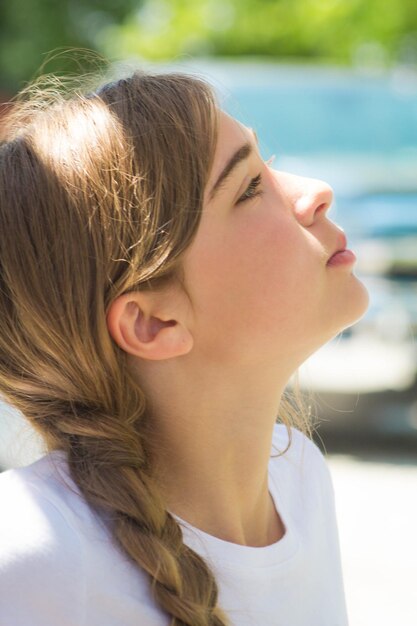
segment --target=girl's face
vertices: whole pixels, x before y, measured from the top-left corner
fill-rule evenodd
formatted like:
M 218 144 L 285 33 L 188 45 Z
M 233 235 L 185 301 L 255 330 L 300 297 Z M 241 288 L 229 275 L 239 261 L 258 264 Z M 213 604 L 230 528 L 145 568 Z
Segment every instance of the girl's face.
M 272 169 L 260 157 L 254 132 L 223 112 L 219 112 L 220 120 L 218 140 L 213 166 L 206 189 L 202 218 L 195 238 L 184 256 L 185 284 L 191 300 L 194 348 L 213 363 L 253 364 L 284 363 L 294 371 L 314 350 L 362 317 L 368 306 L 368 292 L 353 273 L 353 263 L 335 266 L 328 265 L 327 261 L 334 252 L 344 246 L 344 232 L 326 217 L 333 198 L 332 189 L 322 181 L 300 177 Z M 234 168 L 229 161 L 234 155 Z

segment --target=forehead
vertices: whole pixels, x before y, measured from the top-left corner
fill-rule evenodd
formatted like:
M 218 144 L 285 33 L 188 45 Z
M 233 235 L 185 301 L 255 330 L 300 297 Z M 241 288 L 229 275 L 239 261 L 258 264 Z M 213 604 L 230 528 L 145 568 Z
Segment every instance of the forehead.
M 223 111 L 219 110 L 218 117 L 218 133 L 216 146 L 212 168 L 209 177 L 207 185 L 206 194 L 216 180 L 230 158 L 243 144 L 253 139 L 250 129 L 233 117 Z

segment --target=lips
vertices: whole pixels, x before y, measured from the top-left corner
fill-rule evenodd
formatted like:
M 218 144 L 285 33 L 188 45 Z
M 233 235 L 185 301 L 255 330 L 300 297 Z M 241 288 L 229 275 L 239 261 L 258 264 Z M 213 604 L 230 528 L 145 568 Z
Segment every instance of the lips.
M 350 250 L 346 248 L 347 243 L 346 238 L 343 232 L 340 232 L 338 241 L 336 249 L 328 260 L 326 265 L 329 267 L 344 267 L 353 265 L 356 261 L 356 257 L 355 253 Z
M 336 247 L 331 255 L 328 260 L 327 263 L 338 253 L 345 250 L 347 245 L 347 240 L 345 235 L 344 232 L 340 232 L 336 243 Z

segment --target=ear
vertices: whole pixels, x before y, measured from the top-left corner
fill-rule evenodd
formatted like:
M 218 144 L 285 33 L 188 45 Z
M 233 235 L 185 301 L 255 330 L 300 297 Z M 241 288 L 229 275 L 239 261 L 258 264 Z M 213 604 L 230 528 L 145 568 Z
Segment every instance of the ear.
M 154 292 L 136 292 L 127 293 L 120 296 L 113 301 L 106 316 L 108 330 L 114 341 L 125 351 L 140 358 L 152 360 L 162 360 L 184 355 L 192 349 L 193 343 L 193 338 L 179 312 L 179 307 L 175 319 L 167 313 L 158 301 L 162 296 Z

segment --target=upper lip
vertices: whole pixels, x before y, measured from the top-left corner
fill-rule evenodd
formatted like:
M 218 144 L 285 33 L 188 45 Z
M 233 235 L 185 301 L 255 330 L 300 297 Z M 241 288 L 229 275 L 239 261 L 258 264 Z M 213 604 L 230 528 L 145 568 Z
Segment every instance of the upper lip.
M 347 244 L 347 240 L 345 235 L 344 232 L 340 231 L 336 242 L 336 247 L 330 256 L 328 260 L 328 261 L 336 254 L 346 249 Z

